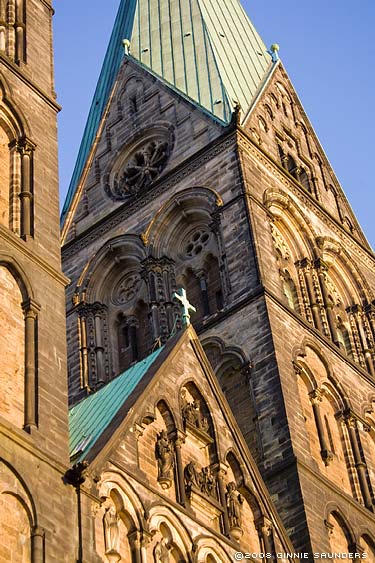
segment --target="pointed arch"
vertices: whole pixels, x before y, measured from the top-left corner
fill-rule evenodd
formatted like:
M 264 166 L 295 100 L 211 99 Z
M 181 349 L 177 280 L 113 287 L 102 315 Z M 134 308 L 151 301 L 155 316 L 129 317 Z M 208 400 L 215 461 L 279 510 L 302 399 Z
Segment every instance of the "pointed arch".
M 85 300 L 90 302 L 101 301 L 103 297 L 103 283 L 108 284 L 108 277 L 113 269 L 117 267 L 119 263 L 131 262 L 139 264 L 146 258 L 146 253 L 141 240 L 138 235 L 126 234 L 114 238 L 107 241 L 90 259 L 84 268 L 77 283 L 76 294 L 85 294 Z
M 27 562 L 34 559 L 44 540 L 44 536 L 43 531 L 38 528 L 38 520 L 36 506 L 31 492 L 25 481 L 20 474 L 11 463 L 0 457 L 0 518 L 6 526 L 10 558 L 22 562 Z
M 3 76 L 0 74 L 0 223 L 25 239 L 33 234 L 34 229 L 33 222 L 33 155 L 35 146 L 30 139 L 29 127 L 22 113 L 11 100 L 11 91 Z
M 145 519 L 144 521 L 145 508 L 141 500 L 132 486 L 126 479 L 123 474 L 115 471 L 108 472 L 104 472 L 101 477 L 100 487 L 97 495 L 101 498 L 108 498 L 112 490 L 116 490 L 120 495 L 123 506 L 128 512 L 132 519 L 137 530 L 140 531 L 145 528 Z
M 194 540 L 194 547 L 196 558 L 197 563 L 211 563 L 212 559 L 211 560 L 207 559 L 210 555 L 214 557 L 213 561 L 216 563 L 229 563 L 233 561 L 233 555 L 231 551 L 229 552 L 225 550 L 223 546 L 214 538 L 210 536 L 202 535 L 197 536 Z
M 159 258 L 163 255 L 168 255 L 168 248 L 169 242 L 178 226 L 181 217 L 195 218 L 195 222 L 200 222 L 206 224 L 212 221 L 211 215 L 223 204 L 221 197 L 214 189 L 206 187 L 192 187 L 180 191 L 165 202 L 156 214 L 142 235 L 142 239 L 145 245 L 150 247 L 154 256 Z
M 347 552 L 348 548 L 355 544 L 355 540 L 356 538 L 354 530 L 347 515 L 344 510 L 335 503 L 331 502 L 326 505 L 325 510 L 325 523 L 331 535 L 334 524 L 334 519 L 341 528 L 345 536 L 347 543 L 343 552 Z
M 33 297 L 34 293 L 29 278 L 18 262 L 8 255 L 0 253 L 0 277 L 2 289 L 0 296 L 1 305 L 0 310 L 3 322 L 7 323 L 8 329 L 7 334 L 0 335 L 0 347 L 1 357 L 7 357 L 8 361 L 3 368 L 4 376 L 1 380 L 1 394 L 5 399 L 1 403 L 1 413 L 11 423 L 30 432 L 38 423 L 38 415 L 37 410 L 38 400 L 37 367 L 38 363 L 37 346 L 37 320 L 40 307 Z M 12 319 L 11 324 L 8 319 Z
M 294 261 L 307 257 L 313 259 L 318 257 L 316 245 L 316 235 L 309 219 L 303 213 L 295 201 L 283 190 L 271 187 L 266 189 L 263 195 L 263 201 L 278 228 L 281 230 L 281 234 L 285 237 L 293 257 Z M 296 233 L 300 233 L 297 238 Z
M 158 531 L 162 525 L 166 526 L 170 534 L 171 541 L 185 554 L 189 553 L 193 540 L 188 530 L 185 526 L 183 520 L 167 506 L 155 503 L 151 505 L 148 511 L 148 528 L 151 533 Z

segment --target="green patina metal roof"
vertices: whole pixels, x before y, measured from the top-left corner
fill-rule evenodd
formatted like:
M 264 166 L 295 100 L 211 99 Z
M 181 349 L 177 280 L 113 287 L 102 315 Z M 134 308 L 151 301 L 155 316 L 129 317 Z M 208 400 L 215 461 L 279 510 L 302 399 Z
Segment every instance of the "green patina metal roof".
M 146 358 L 133 366 L 117 377 L 95 393 L 89 396 L 70 409 L 69 414 L 70 446 L 70 456 L 75 462 L 82 461 L 101 435 L 112 421 L 125 401 L 135 389 L 164 348 L 160 348 Z
M 97 131 L 124 54 L 122 39 L 130 39 L 130 56 L 190 99 L 225 124 L 230 122 L 232 112 L 237 102 L 245 113 L 251 104 L 257 90 L 265 77 L 272 58 L 238 0 L 121 0 L 119 9 L 93 100 L 61 218 L 63 222 L 72 200 Z

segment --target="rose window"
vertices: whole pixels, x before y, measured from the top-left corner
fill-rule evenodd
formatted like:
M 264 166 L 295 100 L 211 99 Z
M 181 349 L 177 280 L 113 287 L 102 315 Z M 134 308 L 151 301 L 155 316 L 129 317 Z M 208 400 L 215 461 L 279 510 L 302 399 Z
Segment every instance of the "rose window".
M 208 231 L 201 229 L 203 230 L 196 230 L 189 236 L 185 245 L 185 252 L 186 256 L 192 258 L 196 256 L 202 252 L 202 251 L 207 245 L 210 239 L 210 234 Z
M 157 179 L 166 165 L 170 155 L 170 146 L 168 142 L 163 140 L 152 140 L 136 150 L 131 154 L 122 170 L 115 178 L 111 195 L 118 199 L 124 199 L 132 195 L 137 193 L 151 184 Z
M 123 278 L 119 282 L 115 288 L 113 294 L 113 299 L 114 303 L 119 305 L 123 305 L 131 301 L 137 294 L 142 280 L 140 274 L 137 272 L 130 272 Z

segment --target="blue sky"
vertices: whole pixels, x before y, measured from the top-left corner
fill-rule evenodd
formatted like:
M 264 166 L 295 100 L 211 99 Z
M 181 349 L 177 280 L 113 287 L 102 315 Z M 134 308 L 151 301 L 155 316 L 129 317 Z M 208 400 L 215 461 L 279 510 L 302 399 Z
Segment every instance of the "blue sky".
M 327 155 L 369 241 L 375 248 L 375 207 L 373 137 L 375 118 L 374 74 L 375 44 L 373 31 L 375 24 L 375 1 L 361 0 L 352 3 L 347 0 L 317 0 L 306 2 L 295 0 L 272 1 L 258 0 L 243 0 L 243 5 L 267 45 L 276 42 L 280 44 L 280 56 Z M 69 184 L 89 108 L 119 3 L 119 0 L 64 0 L 56 3 L 54 20 L 56 89 L 59 103 L 64 107 L 59 116 L 60 191 L 62 204 Z

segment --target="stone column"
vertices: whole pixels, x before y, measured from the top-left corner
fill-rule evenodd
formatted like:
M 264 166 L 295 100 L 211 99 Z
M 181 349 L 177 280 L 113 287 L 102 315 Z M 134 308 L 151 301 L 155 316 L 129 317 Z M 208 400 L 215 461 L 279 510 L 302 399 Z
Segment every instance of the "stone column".
M 340 343 L 338 339 L 336 324 L 333 309 L 333 304 L 329 298 L 327 290 L 325 274 L 328 269 L 325 263 L 320 259 L 315 260 L 315 267 L 317 271 L 321 291 L 323 300 L 323 305 L 325 309 L 327 317 L 328 323 L 329 328 L 332 341 L 340 348 Z
M 5 54 L 6 48 L 6 15 L 5 4 L 5 0 L 1 0 L 0 3 L 0 51 Z
M 152 541 L 152 534 L 144 530 L 143 530 L 142 534 L 140 552 L 141 556 L 140 561 L 140 563 L 147 563 L 150 561 L 147 556 L 147 552 L 148 548 Z
M 311 277 L 311 265 L 310 261 L 306 258 L 296 263 L 302 270 L 304 275 L 305 283 L 307 288 L 309 300 L 313 318 L 315 328 L 322 331 L 322 323 L 320 313 L 320 308 L 319 304 L 316 299 L 313 281 Z
M 272 559 L 275 559 L 275 549 L 273 535 L 273 528 L 272 523 L 266 516 L 262 516 L 255 524 L 258 531 L 259 535 L 262 540 L 264 552 L 272 555 Z
M 19 146 L 19 151 L 21 155 L 21 191 L 19 196 L 21 201 L 21 237 L 27 240 L 33 233 L 32 214 L 33 189 L 32 166 L 32 157 L 35 147 L 29 140 L 25 139 Z
M 320 450 L 321 456 L 326 466 L 328 466 L 330 462 L 333 458 L 333 453 L 329 450 L 326 438 L 323 424 L 320 411 L 320 402 L 322 401 L 323 395 L 322 391 L 319 389 L 314 389 L 309 395 L 313 410 L 315 422 L 317 430 L 320 446 Z
M 44 542 L 45 534 L 44 529 L 36 526 L 34 526 L 31 531 L 31 543 L 32 563 L 44 563 Z
M 95 346 L 96 368 L 96 384 L 99 385 L 103 384 L 105 380 L 104 375 L 104 367 L 103 358 L 104 352 L 102 330 L 102 320 L 103 308 L 101 304 L 95 302 L 93 309 L 94 316 L 95 336 Z
M 141 554 L 141 534 L 140 532 L 136 530 L 128 535 L 129 543 L 132 556 L 132 561 L 135 563 L 142 563 Z
M 177 486 L 179 501 L 181 505 L 186 506 L 186 498 L 184 476 L 184 470 L 182 461 L 181 450 L 182 445 L 185 441 L 185 434 L 177 429 L 174 444 L 176 463 Z
M 36 381 L 36 333 L 37 315 L 40 310 L 40 306 L 31 299 L 29 299 L 22 304 L 25 322 L 25 388 L 24 429 L 31 433 L 31 429 L 37 426 L 36 399 L 37 394 Z
M 81 377 L 81 388 L 85 389 L 89 388 L 89 381 L 88 358 L 87 333 L 87 327 L 86 310 L 81 310 L 79 313 L 78 323 L 79 337 L 80 341 Z
M 345 420 L 348 429 L 349 437 L 354 459 L 356 470 L 357 470 L 358 478 L 362 495 L 365 506 L 369 509 L 372 509 L 373 505 L 371 496 L 367 481 L 366 470 L 366 463 L 362 460 L 359 447 L 357 435 L 357 420 L 350 411 L 344 414 Z
M 16 0 L 16 10 L 15 33 L 15 63 L 19 64 L 24 61 L 25 35 L 24 12 L 24 0 Z
M 349 311 L 351 315 L 352 325 L 354 325 L 353 335 L 358 349 L 357 351 L 360 364 L 364 367 L 374 376 L 375 374 L 372 359 L 371 353 L 368 347 L 367 338 L 363 328 L 362 319 L 362 307 L 359 305 L 355 305 L 350 307 Z
M 15 21 L 16 13 L 15 4 L 15 0 L 7 0 L 6 23 L 7 21 L 6 45 L 6 53 L 10 58 L 14 59 L 15 55 Z
M 227 473 L 228 467 L 223 463 L 219 463 L 213 468 L 215 469 L 218 486 L 219 494 L 219 498 L 223 511 L 223 532 L 225 536 L 230 536 L 230 527 L 227 507 L 225 490 L 224 483 L 224 479 Z

